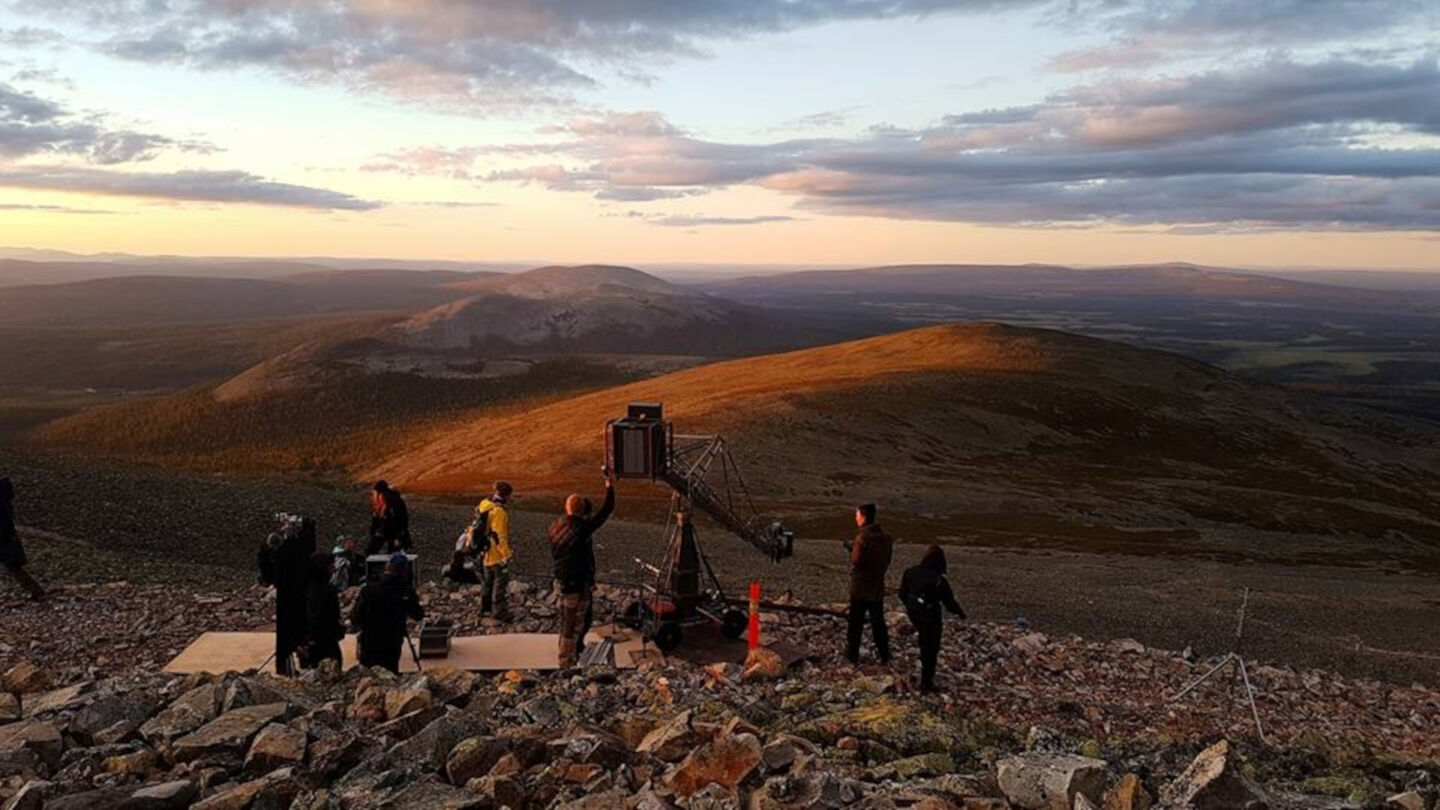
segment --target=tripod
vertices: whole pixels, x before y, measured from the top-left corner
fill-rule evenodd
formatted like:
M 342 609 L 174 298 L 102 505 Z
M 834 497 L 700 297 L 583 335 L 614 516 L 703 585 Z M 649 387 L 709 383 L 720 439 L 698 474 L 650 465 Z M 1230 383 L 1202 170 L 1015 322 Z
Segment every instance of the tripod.
M 407 627 L 405 636 L 405 640 L 411 652 L 413 659 L 418 671 L 423 671 L 423 666 L 421 662 L 421 658 Z
M 1243 635 L 1250 590 L 1247 586 L 1243 591 L 1242 602 L 1237 614 L 1237 625 L 1233 649 L 1212 668 L 1194 680 L 1166 703 L 1173 703 L 1179 701 L 1232 662 L 1236 663 L 1243 682 L 1259 740 L 1262 745 L 1266 744 L 1263 729 L 1256 704 L 1254 691 L 1248 679 L 1248 672 L 1241 651 L 1243 643 Z

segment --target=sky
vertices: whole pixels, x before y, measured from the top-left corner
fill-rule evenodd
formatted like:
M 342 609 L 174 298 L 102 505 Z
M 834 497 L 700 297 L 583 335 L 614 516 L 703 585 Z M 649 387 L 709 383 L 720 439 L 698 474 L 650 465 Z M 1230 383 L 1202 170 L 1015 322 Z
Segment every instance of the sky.
M 358 256 L 505 261 L 857 264 L 951 262 L 1108 264 L 1179 260 L 1230 266 L 1440 267 L 1440 4 L 1429 0 L 353 0 L 0 0 L 0 245 L 97 252 L 272 256 Z

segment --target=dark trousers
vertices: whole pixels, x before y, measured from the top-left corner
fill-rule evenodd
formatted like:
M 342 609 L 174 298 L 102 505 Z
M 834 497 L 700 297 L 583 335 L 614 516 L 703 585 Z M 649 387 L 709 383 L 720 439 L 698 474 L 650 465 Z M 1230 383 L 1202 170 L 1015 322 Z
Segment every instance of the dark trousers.
M 846 657 L 853 663 L 858 662 L 863 631 L 867 616 L 871 625 L 877 657 L 881 663 L 888 663 L 890 659 L 890 652 L 888 640 L 888 629 L 885 622 L 883 601 L 852 600 L 849 606 L 848 617 Z
M 401 655 L 404 642 L 403 638 L 392 639 L 374 640 L 363 643 L 360 650 L 360 664 L 365 667 L 378 666 L 398 674 Z
M 561 595 L 559 602 L 559 668 L 564 669 L 575 667 L 584 645 L 584 637 L 588 630 L 593 617 L 591 605 L 591 588 L 587 587 L 579 592 Z
M 921 673 L 920 686 L 923 691 L 931 691 L 934 686 L 934 679 L 941 642 L 943 623 L 939 620 L 930 620 L 922 619 L 917 622 L 913 616 L 911 620 L 916 630 L 921 662 Z
M 509 562 L 499 564 L 483 566 L 481 613 L 491 613 L 493 607 L 493 615 L 502 621 L 508 619 L 507 594 L 509 579 Z
M 338 663 L 342 662 L 342 652 L 338 641 L 333 640 L 326 642 L 313 642 L 304 648 L 304 653 L 301 657 L 300 662 L 301 667 L 307 669 L 317 668 L 322 660 L 333 659 Z
M 45 593 L 42 587 L 24 570 L 23 566 L 6 563 L 4 567 L 12 578 L 25 590 L 32 599 L 38 600 L 44 598 Z

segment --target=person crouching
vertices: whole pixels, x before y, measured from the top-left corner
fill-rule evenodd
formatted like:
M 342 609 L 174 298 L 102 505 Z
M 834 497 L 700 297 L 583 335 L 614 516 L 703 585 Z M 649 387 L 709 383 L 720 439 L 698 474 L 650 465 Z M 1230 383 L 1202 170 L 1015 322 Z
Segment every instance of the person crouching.
M 934 691 L 934 680 L 943 627 L 943 609 L 964 619 L 966 614 L 957 602 L 945 575 L 947 565 L 943 549 L 933 544 L 925 553 L 920 563 L 906 570 L 901 579 L 899 597 L 917 634 L 921 663 L 920 688 L 922 692 Z

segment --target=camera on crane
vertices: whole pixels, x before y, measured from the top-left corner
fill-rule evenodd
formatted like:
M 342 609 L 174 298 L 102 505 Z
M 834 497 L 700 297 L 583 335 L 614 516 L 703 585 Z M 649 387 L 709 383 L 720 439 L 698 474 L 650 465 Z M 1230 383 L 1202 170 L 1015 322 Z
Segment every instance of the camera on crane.
M 628 406 L 626 418 L 607 421 L 605 432 L 606 444 L 606 464 L 617 478 L 646 479 L 654 480 L 661 477 L 668 471 L 673 433 L 672 424 L 664 420 L 661 403 L 633 403 Z

